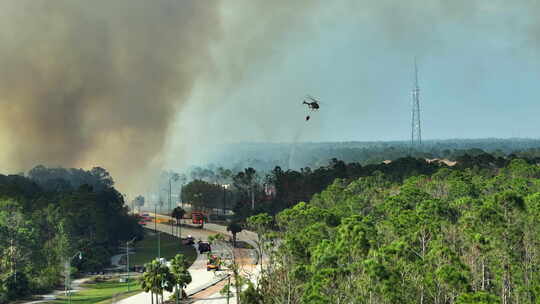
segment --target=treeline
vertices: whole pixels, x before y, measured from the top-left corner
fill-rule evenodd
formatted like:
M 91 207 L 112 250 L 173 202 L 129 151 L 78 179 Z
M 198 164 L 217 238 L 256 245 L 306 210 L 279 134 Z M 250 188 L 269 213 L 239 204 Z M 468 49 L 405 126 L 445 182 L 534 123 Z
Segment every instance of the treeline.
M 384 174 L 386 178 L 394 182 L 401 182 L 409 177 L 424 174 L 429 176 L 441 168 L 451 168 L 456 171 L 471 168 L 493 170 L 504 167 L 514 159 L 519 158 L 517 154 L 511 154 L 507 156 L 498 156 L 486 153 L 480 150 L 475 153 L 459 155 L 454 159 L 456 163 L 450 167 L 444 162 L 438 161 L 428 161 L 422 158 L 405 157 L 386 163 L 371 164 L 363 166 L 359 163 L 349 163 L 333 158 L 327 165 L 314 169 L 307 167 L 297 170 L 284 170 L 280 167 L 276 167 L 271 171 L 267 173 L 257 171 L 253 168 L 247 168 L 237 173 L 221 168 L 213 169 L 199 169 L 194 177 L 200 178 L 189 182 L 182 190 L 182 201 L 191 203 L 197 208 L 201 209 L 230 208 L 234 210 L 236 221 L 244 221 L 249 216 L 260 213 L 266 213 L 272 216 L 302 201 L 310 201 L 313 195 L 322 191 L 336 179 L 340 178 L 348 181 L 352 181 L 362 177 L 370 176 L 377 172 Z M 528 163 L 540 163 L 540 158 L 526 158 Z M 229 187 L 223 189 L 223 183 Z
M 182 192 L 182 201 L 190 203 L 196 209 L 208 210 L 215 209 L 220 209 L 224 210 L 232 209 L 236 212 L 236 217 L 242 217 L 242 214 L 255 210 L 254 206 L 264 200 L 268 197 L 264 190 L 267 184 L 264 180 L 264 177 L 253 168 L 247 168 L 242 171 L 235 173 L 231 170 L 220 167 L 215 171 L 208 169 L 203 170 L 204 175 L 193 175 L 202 179 L 193 180 L 183 187 Z
M 39 166 L 29 171 L 27 176 L 16 175 L 0 176 L 0 304 L 33 293 L 48 291 L 61 283 L 67 271 L 65 267 L 67 261 L 72 260 L 70 272 L 85 271 L 98 271 L 109 265 L 110 257 L 115 252 L 120 240 L 126 240 L 136 236 L 141 237 L 142 231 L 136 220 L 128 215 L 122 195 L 113 188 L 113 180 L 105 169 L 97 167 L 89 171 L 78 169 L 50 168 Z M 82 259 L 77 258 L 80 251 Z
M 209 169 L 200 169 L 193 171 L 193 179 L 182 188 L 182 201 L 192 204 L 196 209 L 214 209 L 233 208 L 237 220 L 242 221 L 251 215 L 264 212 L 274 215 L 280 211 L 302 201 L 309 200 L 314 194 L 322 191 L 337 178 L 353 179 L 369 175 L 375 171 L 387 172 L 394 180 L 401 180 L 406 177 L 417 174 L 430 174 L 445 164 L 437 162 L 428 162 L 423 159 L 406 157 L 387 164 L 383 163 L 363 166 L 358 163 L 348 163 L 334 158 L 325 166 L 314 169 L 306 167 L 298 171 L 294 170 L 284 170 L 279 166 L 267 173 L 258 171 L 250 167 L 237 172 L 220 167 L 215 170 Z
M 160 178 L 158 198 L 149 200 L 167 208 L 170 187 L 172 195 L 171 210 L 175 202 L 181 201 L 180 193 L 186 184 L 196 180 L 205 182 L 209 184 L 234 186 L 240 184 L 233 181 L 233 177 L 243 172 L 248 168 L 255 171 L 254 178 L 259 186 L 255 185 L 255 196 L 260 198 L 267 177 L 278 167 L 285 172 L 297 172 L 301 174 L 306 170 L 319 170 L 314 168 L 327 168 L 332 165 L 333 158 L 348 164 L 355 163 L 363 167 L 378 166 L 382 163 L 406 158 L 434 160 L 438 159 L 453 162 L 466 163 L 479 157 L 488 157 L 500 160 L 518 158 L 540 161 L 540 140 L 532 139 L 477 139 L 473 140 L 427 140 L 417 149 L 411 149 L 410 143 L 405 141 L 381 142 L 301 143 L 247 143 L 223 146 L 218 149 L 222 157 L 205 166 L 195 166 L 182 173 L 164 172 Z M 248 195 L 244 185 L 239 188 L 231 187 L 223 199 L 223 192 L 214 186 L 213 193 L 206 200 L 196 199 L 201 207 L 216 208 L 231 208 L 238 205 L 237 201 L 245 199 Z M 193 190 L 212 187 L 200 182 Z M 193 201 L 193 196 L 187 195 L 183 201 Z M 327 184 L 318 188 L 316 192 L 320 192 Z
M 329 159 L 335 158 L 348 162 L 358 162 L 363 165 L 379 163 L 386 160 L 394 160 L 407 156 L 418 158 L 443 158 L 453 160 L 462 155 L 467 154 L 471 155 L 485 152 L 498 156 L 506 156 L 514 152 L 517 156 L 540 157 L 540 139 L 506 139 L 489 138 L 483 139 L 424 140 L 422 146 L 411 150 L 409 141 L 365 142 L 278 143 L 243 143 L 219 146 L 215 151 L 220 151 L 219 155 L 208 168 L 226 167 L 236 172 L 240 171 L 250 166 L 260 172 L 268 172 L 278 165 L 285 170 L 290 169 L 298 170 L 304 167 L 316 168 L 327 165 Z
M 540 167 L 531 161 L 516 158 L 510 159 L 481 155 L 476 157 L 468 156 L 470 163 L 451 168 L 446 167 L 423 169 L 405 179 L 403 172 L 414 172 L 398 165 L 382 170 L 376 170 L 357 178 L 338 178 L 322 192 L 314 195 L 308 203 L 300 203 L 279 213 L 271 226 L 255 228 L 260 235 L 269 258 L 263 265 L 262 276 L 256 289 L 251 291 L 252 303 L 363 303 L 481 304 L 539 303 L 540 297 Z

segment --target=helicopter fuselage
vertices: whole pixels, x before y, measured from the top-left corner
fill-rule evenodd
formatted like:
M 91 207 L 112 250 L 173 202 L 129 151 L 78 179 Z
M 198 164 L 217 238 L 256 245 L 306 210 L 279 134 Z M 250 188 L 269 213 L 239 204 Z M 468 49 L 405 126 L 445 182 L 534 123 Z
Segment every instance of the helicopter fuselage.
M 319 108 L 319 104 L 316 102 L 308 102 L 304 101 L 303 104 L 305 104 L 312 110 L 318 110 Z

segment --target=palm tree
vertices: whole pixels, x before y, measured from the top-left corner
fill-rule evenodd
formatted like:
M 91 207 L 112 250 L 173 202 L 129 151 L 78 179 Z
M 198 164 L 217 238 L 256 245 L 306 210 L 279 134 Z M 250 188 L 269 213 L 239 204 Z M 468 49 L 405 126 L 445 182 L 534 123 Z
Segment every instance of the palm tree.
M 233 247 L 236 247 L 236 237 L 237 233 L 240 233 L 243 229 L 241 225 L 239 223 L 235 222 L 231 222 L 227 227 L 227 231 L 231 232 L 233 237 Z
M 154 303 L 154 294 L 156 298 L 156 304 L 159 304 L 159 294 L 161 297 L 161 303 L 163 303 L 163 290 L 172 291 L 176 283 L 176 279 L 171 273 L 166 265 L 163 263 L 161 263 L 157 258 L 150 263 L 145 264 L 146 271 L 140 279 L 141 288 L 146 292 L 151 292 L 152 300 L 152 304 Z
M 185 258 L 183 254 L 177 254 L 171 262 L 171 273 L 174 275 L 176 284 L 175 288 L 176 290 L 176 296 L 177 302 L 183 294 L 183 289 L 193 280 L 188 270 L 189 264 Z
M 150 263 L 145 264 L 145 271 L 144 273 L 139 279 L 140 284 L 142 289 L 146 292 L 150 292 L 151 294 L 151 298 L 152 302 L 150 303 L 154 304 L 154 292 L 156 283 L 156 279 L 158 271 L 157 269 L 159 265 L 157 261 L 153 261 Z
M 160 263 L 159 274 L 158 278 L 160 283 L 159 287 L 159 291 L 161 296 L 161 303 L 164 303 L 163 298 L 163 292 L 165 291 L 172 292 L 175 285 L 176 285 L 176 281 L 175 276 L 171 273 L 169 268 L 163 263 Z
M 243 190 L 247 194 L 247 198 L 251 200 L 251 205 L 252 211 L 255 207 L 255 189 L 257 185 L 259 177 L 255 169 L 251 168 L 247 168 L 242 172 L 237 173 L 233 178 L 233 182 L 236 188 Z
M 171 218 L 172 217 L 176 219 L 176 225 L 178 228 L 179 224 L 179 221 L 184 217 L 185 211 L 185 210 L 180 207 L 175 207 L 177 208 L 174 208 L 171 214 Z M 178 236 L 181 238 L 181 235 Z M 180 224 L 181 226 L 181 223 Z

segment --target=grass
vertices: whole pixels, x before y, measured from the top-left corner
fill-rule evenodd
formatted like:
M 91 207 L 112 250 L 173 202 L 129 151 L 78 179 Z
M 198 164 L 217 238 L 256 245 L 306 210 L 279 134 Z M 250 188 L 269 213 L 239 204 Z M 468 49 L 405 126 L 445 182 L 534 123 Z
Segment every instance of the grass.
M 99 304 L 111 303 L 113 296 L 119 294 L 123 298 L 133 295 L 142 291 L 141 290 L 140 285 L 136 279 L 129 279 L 130 293 L 126 295 L 127 290 L 127 286 L 125 282 L 123 283 L 118 282 L 118 278 L 103 282 L 87 284 L 81 285 L 84 289 L 72 294 L 71 299 L 72 304 L 92 304 L 101 303 Z M 64 304 L 69 302 L 67 297 L 63 296 L 52 302 L 50 302 L 56 304 Z M 118 296 L 115 300 L 119 300 Z
M 86 284 L 81 285 L 84 289 L 76 292 L 72 295 L 71 300 L 72 304 L 107 304 L 112 303 L 113 297 L 115 302 L 136 294 L 142 291 L 138 282 L 135 278 L 130 279 L 130 291 L 128 294 L 126 282 L 122 283 L 118 282 L 118 278 L 115 279 L 103 282 Z M 130 265 L 144 265 L 157 257 L 157 242 L 158 236 L 148 230 L 143 240 L 135 244 L 136 253 L 130 256 Z M 161 233 L 160 237 L 161 249 L 161 256 L 168 260 L 172 258 L 179 252 L 183 253 L 191 264 L 195 261 L 197 254 L 194 247 L 183 245 L 180 249 L 180 240 L 177 238 L 165 233 Z M 68 298 L 63 296 L 50 303 L 57 304 L 68 304 Z
M 172 259 L 176 254 L 180 253 L 184 254 L 190 265 L 194 262 L 197 256 L 195 248 L 192 246 L 182 245 L 179 239 L 171 235 L 165 233 L 161 233 L 160 238 L 161 249 L 160 250 L 162 257 L 168 260 Z M 130 256 L 130 265 L 143 265 L 151 261 L 157 257 L 157 245 L 158 235 L 147 230 L 147 232 L 144 239 L 135 244 L 135 254 Z

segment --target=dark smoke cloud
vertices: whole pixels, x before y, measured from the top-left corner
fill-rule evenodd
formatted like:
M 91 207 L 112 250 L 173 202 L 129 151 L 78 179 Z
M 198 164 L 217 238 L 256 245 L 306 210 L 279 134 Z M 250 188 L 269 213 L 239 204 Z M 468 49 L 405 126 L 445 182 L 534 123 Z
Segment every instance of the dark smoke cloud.
M 478 91 L 478 85 L 498 62 L 491 62 L 487 68 L 471 47 L 483 48 L 487 51 L 503 47 L 508 54 L 515 52 L 523 59 L 523 53 L 532 52 L 538 61 L 537 46 L 530 42 L 539 41 L 540 28 L 537 16 L 540 11 L 540 2 L 535 0 L 506 1 L 502 0 L 409 0 L 342 0 L 338 1 L 233 1 L 226 3 L 230 14 L 239 18 L 224 17 L 224 34 L 217 44 L 218 55 L 211 85 L 200 90 L 200 95 L 193 99 L 198 104 L 186 110 L 176 128 L 181 135 L 172 146 L 169 164 L 184 167 L 177 151 L 189 150 L 194 163 L 212 162 L 212 154 L 225 154 L 222 150 L 210 148 L 215 142 L 261 141 L 295 141 L 299 130 L 304 124 L 304 109 L 298 106 L 298 102 L 306 92 L 320 97 L 326 102 L 324 107 L 339 109 L 326 122 L 319 119 L 331 110 L 322 110 L 298 140 L 316 140 L 320 133 L 340 121 L 351 121 L 350 128 L 357 128 L 359 120 L 366 119 L 374 104 L 389 104 L 390 98 L 398 98 L 408 108 L 408 90 L 412 82 L 412 70 L 413 58 L 417 57 L 422 71 L 427 62 L 436 63 L 454 57 L 455 65 L 465 65 L 459 77 L 465 79 L 456 85 L 456 91 L 462 90 L 467 94 Z M 332 68 L 339 60 L 332 61 L 332 56 L 350 61 L 350 68 L 355 69 L 353 82 L 345 69 Z M 327 49 L 330 56 L 319 62 L 315 59 L 304 59 L 319 49 Z M 305 65 L 294 68 L 286 64 L 297 61 Z M 327 37 L 343 35 L 343 31 L 349 36 L 333 40 Z M 393 137 L 401 135 L 383 125 Z M 407 83 L 403 86 L 395 84 L 389 90 L 388 83 Z M 337 92 L 331 87 L 344 87 L 343 92 Z M 396 91 L 399 97 L 385 93 L 390 90 Z M 328 42 L 343 42 L 341 48 Z M 379 52 L 390 57 L 377 58 Z M 339 138 L 341 130 L 337 130 L 335 137 Z M 350 47 L 346 44 L 345 39 L 350 39 Z M 213 101 L 208 103 L 198 102 L 204 100 Z M 400 69 L 411 71 L 404 74 Z M 353 43 L 361 40 L 362 45 Z M 456 98 L 462 98 L 457 91 Z M 403 132 L 404 139 L 409 132 Z
M 87 1 L 57 0 L 18 0 L 0 2 L 0 114 L 2 150 L 3 158 L 9 159 L 8 170 L 25 170 L 37 164 L 72 166 L 87 166 L 100 165 L 110 169 L 121 185 L 130 185 L 149 163 L 159 163 L 159 155 L 164 143 L 166 130 L 177 109 L 189 95 L 192 87 L 199 75 L 210 68 L 208 53 L 209 43 L 220 36 L 220 18 L 216 1 L 139 0 L 97 0 Z
M 537 45 L 540 31 L 536 16 L 540 9 L 538 1 L 468 0 L 443 1 L 353 0 L 334 1 L 238 0 L 228 2 L 194 0 L 0 0 L 0 160 L 0 164 L 9 171 L 29 169 L 37 164 L 87 167 L 101 165 L 109 169 L 120 185 L 134 192 L 147 168 L 160 168 L 167 135 L 172 138 L 170 163 L 179 165 L 187 150 L 199 155 L 206 144 L 221 140 L 242 141 L 246 132 L 252 132 L 250 139 L 281 140 L 283 134 L 294 134 L 298 127 L 288 124 L 297 116 L 283 112 L 304 95 L 303 87 L 309 87 L 309 80 L 298 80 L 294 94 L 284 90 L 282 84 L 275 86 L 269 80 L 268 91 L 253 94 L 257 98 L 241 101 L 228 99 L 232 94 L 242 95 L 246 86 L 262 79 L 293 73 L 279 64 L 290 57 L 293 49 L 312 42 L 314 47 L 329 48 L 334 46 L 316 44 L 319 33 L 331 34 L 336 25 L 345 23 L 361 32 L 363 28 L 376 29 L 373 40 L 384 41 L 392 48 L 399 49 L 409 61 L 415 55 L 422 56 L 453 42 L 446 31 L 453 26 L 467 28 L 466 39 L 519 35 L 526 46 Z M 170 125 L 189 100 L 196 104 L 181 117 L 172 130 Z M 358 77 L 372 78 L 369 70 L 358 70 Z M 350 62 L 362 60 L 362 49 Z M 191 94 L 194 88 L 203 92 L 194 99 Z M 366 100 L 372 99 L 366 87 Z M 373 48 L 372 44 L 365 44 L 366 50 Z M 362 39 L 356 34 L 349 39 Z M 276 116 L 281 121 L 276 128 Z M 267 71 L 275 68 L 273 76 Z

